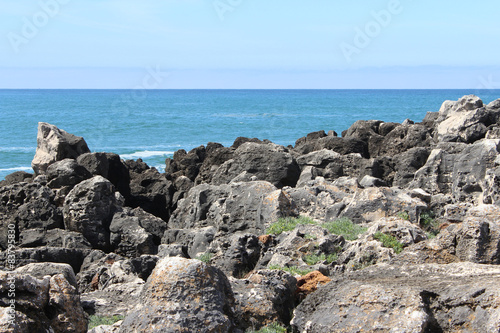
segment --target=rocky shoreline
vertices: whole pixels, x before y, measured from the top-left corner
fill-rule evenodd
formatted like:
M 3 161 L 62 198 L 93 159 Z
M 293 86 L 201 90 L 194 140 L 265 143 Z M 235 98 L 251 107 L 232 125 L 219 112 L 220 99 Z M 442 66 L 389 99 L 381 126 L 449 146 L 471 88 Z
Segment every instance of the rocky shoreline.
M 456 101 L 445 101 L 438 112 L 429 112 L 422 122 L 385 123 L 381 121 L 357 121 L 339 137 L 336 132 L 317 131 L 297 140 L 294 146 L 283 147 L 266 140 L 238 138 L 230 148 L 214 142 L 187 152 L 179 149 L 167 162 L 164 174 L 140 161 L 122 160 L 114 153 L 92 153 L 83 139 L 46 123 L 39 123 L 36 154 L 32 163 L 35 175 L 16 171 L 0 183 L 0 332 L 87 332 L 89 316 L 123 319 L 114 324 L 97 326 L 88 332 L 253 332 L 270 325 L 296 332 L 500 332 L 500 99 L 487 105 L 471 94 Z

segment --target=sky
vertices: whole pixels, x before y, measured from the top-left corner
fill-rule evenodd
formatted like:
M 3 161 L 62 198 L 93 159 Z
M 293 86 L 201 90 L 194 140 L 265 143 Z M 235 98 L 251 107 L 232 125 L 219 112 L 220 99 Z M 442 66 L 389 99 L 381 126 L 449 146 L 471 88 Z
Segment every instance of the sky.
M 138 87 L 162 89 L 410 89 L 451 89 L 467 88 L 500 89 L 500 22 L 497 17 L 500 7 L 499 0 L 466 1 L 436 0 L 131 0 L 0 0 L 0 89 L 30 88 L 133 89 Z

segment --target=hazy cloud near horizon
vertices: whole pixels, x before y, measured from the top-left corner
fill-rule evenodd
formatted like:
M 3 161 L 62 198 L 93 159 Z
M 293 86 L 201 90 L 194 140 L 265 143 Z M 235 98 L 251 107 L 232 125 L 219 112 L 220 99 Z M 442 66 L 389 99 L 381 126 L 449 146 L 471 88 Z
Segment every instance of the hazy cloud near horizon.
M 450 1 L 374 0 L 367 1 L 319 0 L 313 2 L 302 0 L 154 0 L 143 2 L 128 0 L 89 1 L 69 0 L 45 0 L 24 2 L 5 0 L 0 3 L 0 88 L 134 88 L 147 74 L 148 68 L 158 68 L 170 74 L 154 88 L 457 88 L 500 89 L 500 73 L 499 46 L 500 26 L 496 14 L 500 8 L 500 2 L 489 0 L 474 3 Z

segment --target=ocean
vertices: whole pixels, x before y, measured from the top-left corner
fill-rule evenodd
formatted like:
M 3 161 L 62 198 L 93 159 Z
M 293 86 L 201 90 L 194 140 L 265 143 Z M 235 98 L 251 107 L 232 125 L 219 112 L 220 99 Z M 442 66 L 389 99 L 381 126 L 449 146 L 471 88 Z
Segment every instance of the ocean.
M 311 132 L 321 130 L 335 130 L 339 135 L 357 120 L 375 119 L 390 122 L 401 122 L 408 118 L 417 122 L 422 120 L 427 111 L 438 111 L 444 100 L 456 100 L 464 95 L 476 93 L 486 104 L 500 97 L 500 90 L 470 90 L 0 90 L 0 180 L 10 173 L 20 170 L 32 172 L 30 165 L 36 150 L 37 123 L 41 121 L 51 123 L 70 133 L 84 137 L 92 152 L 115 152 L 125 159 L 141 159 L 163 172 L 165 159 L 179 149 L 187 150 L 211 142 L 219 142 L 228 147 L 239 136 L 267 139 L 282 145 L 293 145 L 295 140 Z

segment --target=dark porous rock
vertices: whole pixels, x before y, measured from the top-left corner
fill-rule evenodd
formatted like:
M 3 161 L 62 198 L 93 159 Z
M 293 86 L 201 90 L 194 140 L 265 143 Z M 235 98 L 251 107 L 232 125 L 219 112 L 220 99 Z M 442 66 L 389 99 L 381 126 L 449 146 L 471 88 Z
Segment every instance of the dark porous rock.
M 0 248 L 7 249 L 7 241 L 8 229 L 14 230 L 16 239 L 19 239 L 19 233 L 30 228 L 41 228 L 50 229 L 63 227 L 63 221 L 61 211 L 54 205 L 54 194 L 50 188 L 35 182 L 31 183 L 22 182 L 11 185 L 0 187 Z
M 261 180 L 267 181 L 279 188 L 286 186 L 295 186 L 300 176 L 300 170 L 295 160 L 285 147 L 274 144 L 264 144 L 248 142 L 238 147 L 234 152 L 233 158 L 227 161 L 218 168 L 212 179 L 212 183 L 216 185 L 227 184 L 244 172 Z
M 30 173 L 28 173 L 24 171 L 17 171 L 15 172 L 10 174 L 6 176 L 5 175 L 5 180 L 1 181 L 0 182 L 0 187 L 4 186 L 11 185 L 22 182 L 27 182 L 29 183 L 33 181 L 34 175 Z
M 395 155 L 393 159 L 395 166 L 394 165 L 395 173 L 394 178 L 393 183 L 392 181 L 393 186 L 404 187 L 411 182 L 414 178 L 415 174 L 417 170 L 424 166 L 430 154 L 430 149 L 425 147 L 416 147 L 408 150 L 402 153 Z
M 84 259 L 92 250 L 84 248 L 82 249 L 68 248 L 44 246 L 34 248 L 19 248 L 9 253 L 15 256 L 15 261 L 14 266 L 17 268 L 32 263 L 43 263 L 48 262 L 69 264 L 75 273 L 79 272 Z M 11 266 L 9 262 L 8 251 L 0 252 L 0 268 L 10 268 Z
M 281 270 L 259 270 L 250 273 L 246 278 L 240 279 L 230 278 L 231 287 L 234 293 L 235 301 L 235 314 L 241 330 L 248 331 L 249 329 L 258 330 L 262 327 L 274 323 L 278 323 L 287 327 L 291 319 L 291 314 L 296 304 L 295 295 L 297 284 L 297 280 L 291 274 Z
M 239 148 L 242 144 L 249 142 L 263 144 L 261 143 L 265 143 L 263 141 L 257 138 L 237 137 L 239 138 L 236 138 L 231 147 L 231 148 L 235 149 Z
M 155 168 L 150 168 L 138 173 L 131 170 L 130 175 L 131 179 L 130 184 L 130 196 L 125 198 L 126 205 L 134 208 L 139 207 L 148 212 L 166 221 L 169 219 L 171 211 L 171 206 L 172 196 L 174 191 L 173 186 L 171 181 L 167 180 L 164 174 L 160 174 Z
M 53 229 L 47 230 L 44 228 L 35 228 L 31 229 L 21 230 L 18 246 L 23 247 L 37 247 L 41 246 L 58 247 L 80 249 L 90 249 L 91 245 L 85 237 L 81 233 L 69 231 L 62 229 Z
M 223 249 L 222 256 L 211 261 L 213 264 L 224 272 L 227 276 L 242 277 L 254 269 L 257 263 L 260 258 L 261 246 L 257 236 L 249 234 L 235 234 L 224 244 L 220 244 Z
M 114 213 L 119 207 L 120 202 L 115 195 L 115 188 L 109 181 L 101 176 L 95 176 L 76 185 L 67 196 L 64 203 L 63 211 L 65 228 L 70 231 L 81 232 L 94 248 L 103 249 L 109 249 L 109 227 Z
M 80 303 L 80 297 L 76 288 L 67 280 L 63 274 L 51 274 L 40 279 L 28 274 L 0 272 L 0 312 L 5 315 L 9 302 L 7 297 L 10 284 L 8 278 L 13 279 L 15 286 L 15 317 L 14 325 L 10 325 L 5 316 L 0 316 L 0 331 L 8 333 L 30 333 L 34 332 L 75 333 L 83 333 L 87 331 L 87 318 Z
M 420 124 L 410 124 L 406 125 L 401 125 L 396 127 L 386 135 L 385 135 L 381 141 L 375 143 L 369 142 L 369 150 L 370 156 L 393 156 L 404 152 L 412 148 L 419 147 L 427 147 L 433 142 L 428 128 Z
M 160 260 L 157 264 L 153 272 L 148 279 L 141 293 L 140 302 L 128 313 L 120 327 L 120 332 L 132 332 L 136 331 L 149 332 L 232 332 L 235 328 L 235 317 L 233 312 L 234 298 L 229 281 L 221 271 L 198 260 L 192 260 L 176 257 L 171 257 Z
M 500 270 L 499 266 L 489 266 L 464 262 L 444 265 L 432 264 L 413 265 L 400 267 L 387 265 L 376 265 L 339 277 L 333 278 L 331 282 L 319 288 L 317 292 L 310 295 L 295 309 L 292 324 L 293 329 L 299 332 L 336 332 L 385 331 L 426 332 L 496 332 L 500 329 L 498 300 L 500 296 L 498 285 Z
M 110 225 L 110 240 L 112 248 L 118 253 L 126 257 L 135 257 L 144 254 L 156 254 L 158 245 L 166 229 L 167 223 L 161 219 L 153 215 L 146 212 L 140 208 L 133 209 L 125 207 L 114 214 L 113 218 Z
M 171 248 L 172 252 L 168 255 L 166 251 L 164 256 L 179 256 L 189 258 L 198 258 L 199 256 L 209 252 L 210 246 L 214 239 L 217 231 L 215 227 L 210 226 L 208 227 L 186 229 L 170 229 L 166 231 L 162 239 L 162 246 L 166 244 L 171 245 L 176 245 L 176 248 Z
M 115 262 L 126 259 L 115 253 L 111 253 L 107 254 L 100 250 L 92 250 L 86 255 L 82 261 L 80 270 L 77 275 L 78 287 L 82 293 L 104 288 L 108 283 L 111 277 L 109 273 L 109 269 Z
M 57 161 L 60 161 L 67 158 L 75 159 L 80 155 L 91 152 L 90 151 L 84 139 L 80 137 L 68 133 L 60 129 L 53 125 L 42 122 L 38 122 L 37 146 L 36 153 L 31 165 L 37 175 L 45 173 L 49 165 Z
M 174 153 L 173 159 L 167 159 L 165 172 L 172 175 L 175 178 L 181 175 L 185 176 L 194 181 L 198 174 L 201 166 L 206 156 L 206 150 L 205 146 L 200 146 L 193 149 L 188 153 L 184 150 L 179 150 Z
M 59 161 L 55 162 L 48 167 L 46 173 L 48 180 L 48 185 L 50 188 L 73 187 L 77 184 L 84 180 L 91 178 L 92 175 L 90 173 L 87 169 L 80 165 L 73 159 L 66 159 Z
M 75 161 L 89 171 L 94 176 L 100 175 L 109 180 L 124 197 L 128 197 L 130 194 L 129 184 L 130 180 L 129 171 L 126 166 L 121 160 L 119 154 L 98 152 L 96 153 L 88 153 L 80 155 Z
M 233 158 L 235 148 L 231 147 L 223 147 L 222 145 L 209 143 L 207 146 L 207 153 L 205 159 L 200 167 L 200 170 L 195 180 L 196 185 L 204 183 L 211 183 L 214 175 L 218 168 L 227 161 Z

